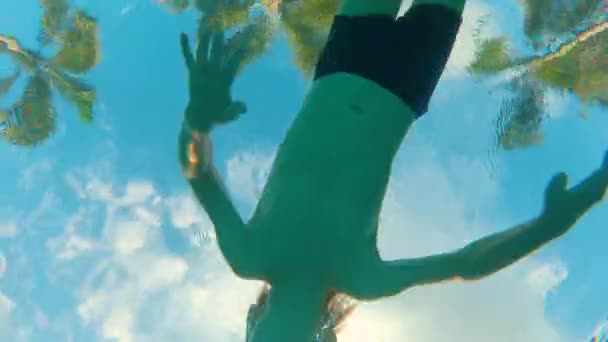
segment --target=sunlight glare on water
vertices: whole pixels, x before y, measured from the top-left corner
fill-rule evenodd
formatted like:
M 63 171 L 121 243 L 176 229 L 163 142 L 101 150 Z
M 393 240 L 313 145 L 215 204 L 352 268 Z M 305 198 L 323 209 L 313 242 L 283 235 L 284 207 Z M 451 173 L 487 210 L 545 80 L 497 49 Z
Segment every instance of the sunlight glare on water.
M 608 320 L 598 326 L 595 330 L 592 337 L 590 342 L 604 342 L 608 341 Z

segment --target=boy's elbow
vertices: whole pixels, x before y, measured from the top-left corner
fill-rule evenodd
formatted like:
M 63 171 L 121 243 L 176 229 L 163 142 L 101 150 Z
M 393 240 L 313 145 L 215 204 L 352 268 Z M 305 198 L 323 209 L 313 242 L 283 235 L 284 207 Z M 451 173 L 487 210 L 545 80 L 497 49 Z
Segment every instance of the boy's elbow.
M 464 248 L 457 254 L 454 265 L 456 269 L 455 278 L 467 281 L 472 281 L 479 280 L 493 273 L 490 267 L 488 267 L 487 260 L 481 257 L 475 256 L 474 253 L 466 248 Z
M 265 280 L 264 266 L 265 264 L 263 256 L 258 248 L 249 248 L 244 243 L 239 246 L 232 246 L 236 248 L 228 248 L 220 246 L 220 248 L 230 268 L 234 274 L 240 278 L 251 280 Z
M 237 277 L 248 280 L 265 280 L 264 274 L 261 267 L 262 266 L 250 261 L 248 262 L 236 262 L 228 263 L 232 271 Z
M 515 260 L 510 259 L 506 260 L 498 260 L 490 255 L 483 254 L 469 253 L 464 252 L 459 269 L 459 278 L 466 281 L 476 281 L 492 275 L 514 262 Z
M 255 276 L 258 272 L 255 271 L 257 266 L 253 260 L 249 260 L 245 257 L 230 257 L 226 256 L 226 260 L 230 268 L 234 274 L 240 278 L 246 279 L 250 279 L 255 278 Z

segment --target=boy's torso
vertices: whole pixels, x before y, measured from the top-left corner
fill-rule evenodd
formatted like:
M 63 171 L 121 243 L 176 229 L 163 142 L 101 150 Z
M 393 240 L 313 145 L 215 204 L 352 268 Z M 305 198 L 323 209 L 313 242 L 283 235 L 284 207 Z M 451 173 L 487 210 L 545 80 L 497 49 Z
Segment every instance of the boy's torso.
M 317 80 L 309 93 L 301 110 L 280 146 L 264 191 L 252 219 L 260 229 L 269 231 L 275 242 L 278 255 L 291 255 L 299 261 L 310 264 L 313 251 L 322 263 L 330 254 L 334 260 L 341 253 L 345 258 L 359 243 L 365 243 L 366 237 L 375 238 L 376 224 L 391 170 L 392 161 L 414 117 L 413 111 L 393 94 L 372 82 L 351 74 L 334 74 Z M 296 240 L 298 244 L 284 244 L 285 239 Z M 290 248 L 289 253 L 283 254 L 282 248 Z

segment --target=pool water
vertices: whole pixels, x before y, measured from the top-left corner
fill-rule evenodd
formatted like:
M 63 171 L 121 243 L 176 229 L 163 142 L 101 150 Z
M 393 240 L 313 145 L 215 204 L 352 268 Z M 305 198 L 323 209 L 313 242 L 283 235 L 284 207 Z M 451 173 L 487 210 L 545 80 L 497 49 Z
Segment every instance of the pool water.
M 213 225 L 184 180 L 177 159 L 177 140 L 188 99 L 188 80 L 178 34 L 185 32 L 194 43 L 201 16 L 210 15 L 216 1 L 222 1 L 226 9 L 215 13 L 212 22 L 226 32 L 226 52 L 248 51 L 232 86 L 232 97 L 247 104 L 247 114 L 213 132 L 215 164 L 241 217 L 250 219 L 262 192 L 276 153 L 312 84 L 312 73 L 340 0 L 169 0 L 26 0 L 0 2 L 0 301 L 0 341 L 245 341 L 248 308 L 254 303 L 264 284 L 235 277 L 219 250 Z M 535 217 L 543 207 L 544 191 L 553 174 L 564 171 L 572 186 L 600 167 L 608 142 L 608 4 L 601 0 L 505 1 L 468 0 L 453 51 L 426 114 L 412 126 L 397 155 L 380 217 L 379 250 L 384 259 L 411 258 L 455 250 L 488 234 L 510 228 Z M 568 234 L 513 265 L 483 280 L 419 287 L 380 301 L 362 302 L 339 297 L 341 321 L 324 317 L 324 329 L 338 326 L 339 342 L 407 341 L 528 342 L 606 341 L 608 202 L 595 206 Z M 401 14 L 411 5 L 405 0 Z

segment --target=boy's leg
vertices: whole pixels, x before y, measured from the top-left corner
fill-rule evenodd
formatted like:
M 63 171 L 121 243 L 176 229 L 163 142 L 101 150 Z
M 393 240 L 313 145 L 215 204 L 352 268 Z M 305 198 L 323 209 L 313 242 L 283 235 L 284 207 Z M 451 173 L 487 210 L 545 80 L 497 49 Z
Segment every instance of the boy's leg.
M 342 6 L 336 15 L 356 16 L 360 16 L 376 14 L 385 14 L 393 16 L 397 16 L 403 0 L 344 0 Z M 413 0 L 412 6 L 424 4 L 428 4 L 443 5 L 455 11 L 460 14 L 463 12 L 465 6 L 466 0 Z
M 396 17 L 401 6 L 402 0 L 344 0 L 342 6 L 336 15 L 353 16 L 380 15 L 382 14 Z
M 466 0 L 414 0 L 412 4 L 412 6 L 425 4 L 442 5 L 451 9 L 457 12 L 458 14 L 462 14 L 463 11 L 465 6 Z

